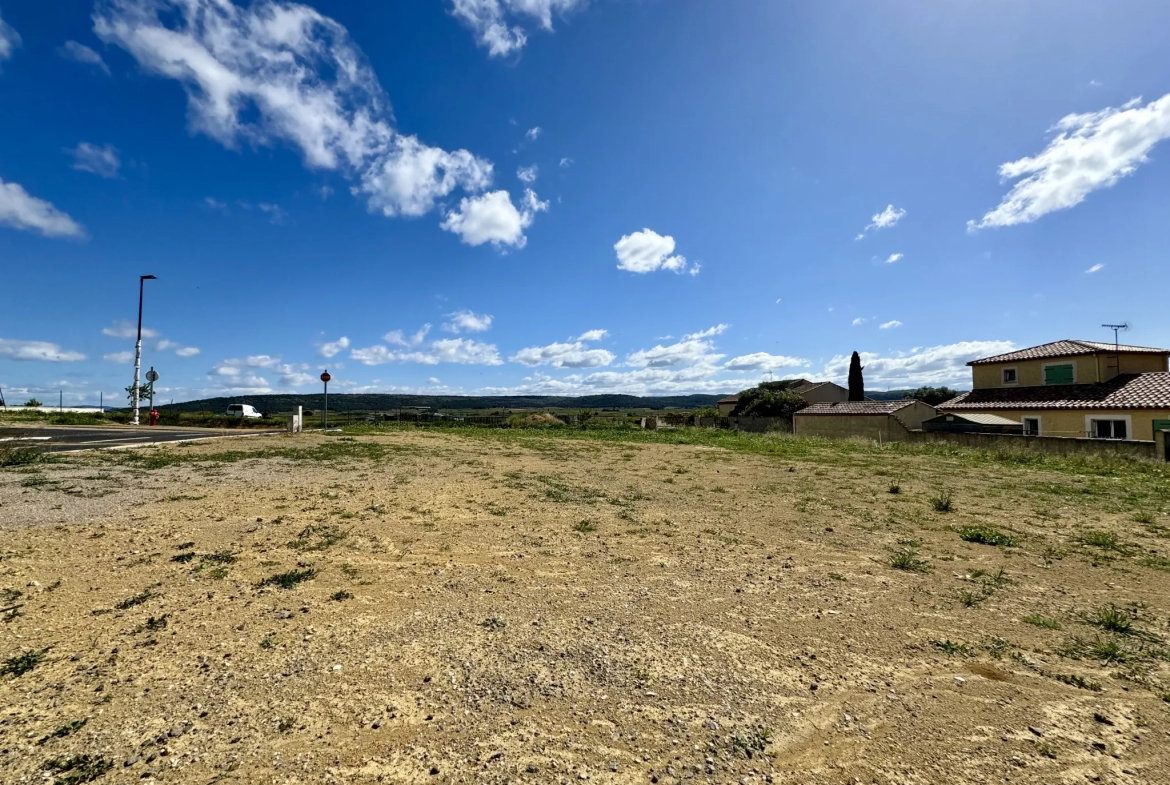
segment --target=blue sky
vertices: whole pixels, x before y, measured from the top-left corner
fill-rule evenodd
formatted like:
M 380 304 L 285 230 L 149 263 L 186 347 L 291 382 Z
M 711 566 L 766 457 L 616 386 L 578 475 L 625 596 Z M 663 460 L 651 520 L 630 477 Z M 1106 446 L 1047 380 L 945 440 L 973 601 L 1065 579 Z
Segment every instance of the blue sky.
M 1130 321 L 1129 343 L 1170 346 L 1165 226 L 1170 200 L 1170 61 L 1164 56 L 1170 6 L 1155 0 L 817 3 L 687 0 L 419 0 L 410 3 L 193 0 L 0 1 L 0 384 L 10 400 L 32 395 L 80 404 L 120 398 L 130 379 L 138 275 L 148 274 L 143 364 L 159 368 L 162 399 L 318 390 L 317 374 L 329 368 L 333 391 L 668 394 L 734 391 L 772 375 L 844 379 L 849 352 L 862 351 L 871 389 L 967 382 L 971 358 L 1061 338 L 1109 339 L 1103 322 Z

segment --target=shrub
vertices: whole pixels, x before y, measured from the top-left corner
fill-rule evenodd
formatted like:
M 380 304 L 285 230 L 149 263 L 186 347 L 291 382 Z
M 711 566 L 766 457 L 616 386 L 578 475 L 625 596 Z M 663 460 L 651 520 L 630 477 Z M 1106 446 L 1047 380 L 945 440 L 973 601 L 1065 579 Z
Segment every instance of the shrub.
M 960 536 L 964 541 L 981 544 L 1010 547 L 1016 545 L 1017 541 L 1012 537 L 1000 531 L 994 527 L 981 525 L 961 527 L 958 531 Z
M 933 508 L 936 512 L 947 513 L 954 511 L 954 504 L 952 494 L 948 491 L 943 491 L 933 496 L 930 500 Z
M 563 421 L 549 413 L 541 412 L 536 413 L 524 414 L 516 414 L 509 417 L 507 423 L 510 428 L 542 428 L 561 427 L 565 425 Z
M 0 467 L 31 465 L 50 461 L 48 454 L 38 447 L 24 447 L 0 446 Z
M 272 585 L 286 590 L 291 589 L 300 583 L 314 578 L 317 574 L 315 569 L 310 568 L 299 570 L 293 570 L 283 573 L 273 575 L 261 581 L 257 586 L 262 587 Z
M 23 404 L 26 407 L 40 407 L 43 405 L 40 401 L 35 398 L 31 398 Z
M 899 570 L 924 573 L 929 571 L 929 567 L 926 561 L 920 559 L 917 550 L 909 546 L 891 554 L 888 561 L 890 566 Z
M 790 421 L 796 412 L 808 406 L 802 397 L 789 389 L 792 382 L 783 381 L 779 382 L 764 382 L 757 386 L 739 393 L 739 400 L 732 414 L 738 416 L 782 417 Z

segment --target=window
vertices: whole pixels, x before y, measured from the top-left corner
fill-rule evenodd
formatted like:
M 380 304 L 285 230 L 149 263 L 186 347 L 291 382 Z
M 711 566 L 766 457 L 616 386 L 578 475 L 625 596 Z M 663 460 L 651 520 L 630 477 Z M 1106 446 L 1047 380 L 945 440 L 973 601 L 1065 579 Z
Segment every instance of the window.
M 1017 369 L 1013 367 L 1014 368 L 1004 368 L 1002 372 L 1003 382 L 1004 385 L 1014 385 L 1018 383 L 1017 373 Z
M 1026 417 L 1022 419 L 1023 429 L 1023 435 L 1028 436 L 1040 436 L 1040 418 L 1036 417 Z
M 1091 434 L 1093 438 L 1104 439 L 1116 439 L 1123 440 L 1127 438 L 1127 422 L 1124 420 L 1091 420 Z
M 1044 368 L 1044 385 L 1052 385 L 1075 384 L 1074 364 L 1062 364 L 1046 365 Z

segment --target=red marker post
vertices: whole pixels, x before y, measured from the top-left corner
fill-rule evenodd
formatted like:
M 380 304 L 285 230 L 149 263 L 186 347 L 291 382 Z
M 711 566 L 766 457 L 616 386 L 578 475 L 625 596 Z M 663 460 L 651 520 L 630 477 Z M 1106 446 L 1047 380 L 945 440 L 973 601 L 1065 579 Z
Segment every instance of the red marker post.
M 328 426 L 328 384 L 332 377 L 326 369 L 320 376 L 321 381 L 324 383 L 324 429 L 327 430 Z

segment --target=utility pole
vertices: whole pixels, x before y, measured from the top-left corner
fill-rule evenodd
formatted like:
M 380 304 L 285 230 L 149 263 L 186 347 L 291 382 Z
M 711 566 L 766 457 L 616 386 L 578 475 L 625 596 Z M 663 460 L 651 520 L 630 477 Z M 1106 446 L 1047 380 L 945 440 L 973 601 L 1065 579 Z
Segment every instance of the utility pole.
M 140 293 L 138 313 L 137 334 L 135 357 L 132 400 L 131 425 L 139 426 L 139 401 L 140 393 L 139 389 L 141 362 L 142 327 L 144 280 L 157 280 L 155 275 L 142 275 L 140 279 Z

